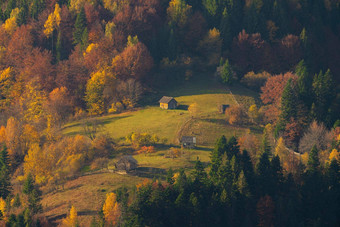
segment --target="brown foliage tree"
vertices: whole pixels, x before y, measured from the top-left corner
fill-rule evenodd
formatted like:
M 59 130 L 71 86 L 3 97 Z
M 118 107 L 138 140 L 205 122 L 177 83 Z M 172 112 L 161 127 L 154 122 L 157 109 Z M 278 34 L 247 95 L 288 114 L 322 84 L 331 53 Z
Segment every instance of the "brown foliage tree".
M 308 128 L 301 139 L 299 145 L 299 152 L 301 153 L 310 152 L 313 146 L 316 145 L 316 146 L 319 151 L 326 150 L 330 146 L 332 139 L 333 134 L 332 132 L 327 130 L 325 126 L 322 124 L 320 124 L 315 121 L 313 121 Z
M 301 46 L 299 37 L 291 34 L 288 35 L 282 38 L 277 48 L 277 52 L 280 58 L 281 59 L 277 62 L 280 64 L 281 71 L 286 71 L 290 69 L 294 66 L 301 60 L 302 54 Z
M 276 122 L 277 119 L 280 113 L 280 105 L 282 93 L 287 82 L 290 78 L 294 81 L 296 81 L 297 77 L 297 76 L 289 72 L 286 72 L 288 73 L 278 75 L 268 78 L 266 83 L 265 84 L 261 89 L 262 93 L 261 94 L 261 99 L 264 104 L 267 105 L 265 109 L 265 119 L 269 122 Z
M 268 57 L 267 59 L 268 53 L 271 57 L 269 44 L 264 41 L 259 33 L 253 34 L 247 34 L 243 29 L 236 38 L 235 36 L 233 41 L 232 46 L 231 60 L 240 71 L 244 73 L 251 71 L 255 71 L 256 72 L 260 70 L 266 70 L 265 64 L 267 66 Z
M 46 111 L 52 118 L 52 123 L 55 125 L 60 127 L 62 123 L 66 121 L 68 115 L 70 115 L 72 110 L 72 102 L 69 98 L 68 92 L 66 88 L 64 87 L 60 87 L 62 88 L 56 88 L 51 92 L 50 93 L 48 99 L 44 105 L 44 107 Z
M 119 30 L 124 31 L 125 36 L 130 35 L 137 35 L 142 41 L 147 42 L 151 38 L 150 34 L 154 34 L 156 30 L 162 21 L 160 17 L 160 5 L 158 0 L 131 0 L 128 4 L 124 5 L 122 10 L 119 11 L 115 16 L 113 20 Z
M 130 46 L 126 47 L 122 53 L 114 58 L 112 63 L 114 72 L 117 74 L 118 78 L 123 79 L 134 78 L 138 80 L 142 79 L 146 79 L 147 73 L 152 69 L 153 65 L 153 60 L 146 46 L 139 42 L 137 44 Z
M 289 123 L 286 124 L 285 130 L 283 134 L 283 137 L 286 143 L 286 145 L 294 150 L 297 150 L 298 148 L 299 140 L 301 136 L 302 132 L 302 128 L 301 126 L 295 119 L 291 119 Z
M 248 117 L 247 112 L 243 106 L 239 105 L 235 105 L 226 109 L 225 114 L 230 125 L 240 125 L 244 124 L 248 122 Z

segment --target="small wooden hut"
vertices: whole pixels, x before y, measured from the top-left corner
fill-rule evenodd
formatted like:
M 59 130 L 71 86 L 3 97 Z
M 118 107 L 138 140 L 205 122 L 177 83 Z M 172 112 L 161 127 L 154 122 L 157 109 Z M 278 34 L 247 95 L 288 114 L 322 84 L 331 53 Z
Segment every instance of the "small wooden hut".
M 123 172 L 127 173 L 131 171 L 136 169 L 138 167 L 138 163 L 136 159 L 135 159 L 130 155 L 125 155 L 127 156 L 123 156 L 120 160 L 115 163 L 115 167 L 118 172 Z
M 176 100 L 172 97 L 164 96 L 159 100 L 160 106 L 160 108 L 165 109 L 175 109 L 177 108 L 177 104 L 178 104 Z

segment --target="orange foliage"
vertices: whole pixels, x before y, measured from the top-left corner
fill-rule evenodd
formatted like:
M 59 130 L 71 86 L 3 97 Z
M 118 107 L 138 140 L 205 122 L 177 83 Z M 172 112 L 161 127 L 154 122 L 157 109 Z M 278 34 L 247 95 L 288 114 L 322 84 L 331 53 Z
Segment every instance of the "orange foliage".
M 140 150 L 137 151 L 138 154 L 145 154 L 145 156 L 148 154 L 154 153 L 155 151 L 155 150 L 154 146 L 142 146 Z
M 274 76 L 268 78 L 265 84 L 261 89 L 262 93 L 261 94 L 261 99 L 263 103 L 267 105 L 265 109 L 265 116 L 267 121 L 271 122 L 275 122 L 277 119 L 280 113 L 280 105 L 282 93 L 286 84 L 289 79 L 293 79 L 295 82 L 297 78 L 298 77 L 290 72 L 287 72 L 287 73 Z
M 120 79 L 125 79 L 129 78 L 142 79 L 146 78 L 148 72 L 152 69 L 153 65 L 153 60 L 148 50 L 145 45 L 140 42 L 134 45 L 126 47 L 122 53 L 114 58 L 112 63 L 114 71 Z

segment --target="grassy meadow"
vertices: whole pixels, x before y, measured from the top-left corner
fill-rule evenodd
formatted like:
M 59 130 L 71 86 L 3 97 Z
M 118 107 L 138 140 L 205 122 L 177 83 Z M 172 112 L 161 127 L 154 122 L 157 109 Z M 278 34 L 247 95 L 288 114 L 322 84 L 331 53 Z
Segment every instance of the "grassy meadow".
M 177 170 L 183 167 L 188 173 L 192 170 L 198 157 L 206 165 L 210 160 L 210 152 L 217 138 L 223 135 L 229 137 L 234 135 L 241 136 L 249 129 L 254 133 L 261 133 L 260 129 L 250 129 L 246 127 L 230 126 L 225 119 L 225 115 L 218 112 L 218 106 L 222 104 L 237 105 L 237 103 L 243 105 L 247 108 L 257 102 L 257 94 L 237 85 L 230 88 L 224 86 L 212 79 L 203 78 L 186 82 L 179 85 L 173 86 L 154 95 L 154 101 L 135 110 L 118 114 L 112 114 L 95 118 L 101 127 L 99 133 L 108 134 L 114 138 L 118 145 L 126 147 L 130 146 L 125 141 L 125 136 L 132 132 L 156 134 L 159 138 L 166 138 L 167 142 L 156 147 L 156 152 L 148 155 L 133 153 L 133 157 L 138 161 L 139 168 L 143 169 L 162 170 L 161 174 L 129 175 L 121 175 L 110 172 L 120 155 L 124 155 L 125 149 L 122 148 L 120 154 L 109 161 L 108 169 L 86 172 L 82 176 L 65 183 L 64 189 L 51 193 L 45 193 L 43 197 L 44 214 L 57 223 L 64 218 L 72 205 L 77 208 L 82 226 L 88 226 L 93 216 L 97 216 L 107 193 L 123 186 L 130 188 L 147 178 L 151 179 L 160 177 L 164 179 L 166 170 L 170 168 Z M 198 145 L 194 150 L 183 149 L 181 157 L 176 158 L 164 158 L 171 147 L 180 148 L 179 143 L 180 136 L 196 136 Z M 164 95 L 175 97 L 179 104 L 179 108 L 175 110 L 164 110 L 159 108 L 158 100 Z M 70 136 L 84 133 L 81 120 L 64 125 L 63 134 Z M 197 111 L 193 114 L 188 111 L 188 107 L 193 103 L 197 103 Z M 230 95 L 231 90 L 234 96 Z

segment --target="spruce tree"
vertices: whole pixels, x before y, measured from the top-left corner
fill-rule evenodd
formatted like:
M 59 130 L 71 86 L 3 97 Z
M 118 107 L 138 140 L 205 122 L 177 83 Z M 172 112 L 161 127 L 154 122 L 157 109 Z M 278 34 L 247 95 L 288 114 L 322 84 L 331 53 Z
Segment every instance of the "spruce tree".
M 233 136 L 228 140 L 226 148 L 226 152 L 228 159 L 230 159 L 234 156 L 238 156 L 240 151 L 239 152 L 239 147 L 238 142 L 236 137 Z
M 220 26 L 221 36 L 223 39 L 223 48 L 221 49 L 229 49 L 231 45 L 233 36 L 232 34 L 231 19 L 230 15 L 228 12 L 227 8 L 225 6 L 222 16 Z
M 318 151 L 315 145 L 314 145 L 312 149 L 309 154 L 309 157 L 307 165 L 307 170 L 311 172 L 315 172 L 319 169 L 320 163 L 318 155 Z
M 211 165 L 210 176 L 214 178 L 215 177 L 219 167 L 221 164 L 221 159 L 222 155 L 226 152 L 227 146 L 227 140 L 225 136 L 224 135 L 220 137 L 216 143 L 215 147 L 211 154 L 210 159 L 211 157 Z
M 282 131 L 285 129 L 287 123 L 292 119 L 296 119 L 297 114 L 296 107 L 296 98 L 292 85 L 292 81 L 293 80 L 289 79 L 282 93 L 281 102 L 281 113 L 279 117 L 279 121 L 275 129 L 275 135 L 276 137 L 280 134 L 278 133 Z
M 264 129 L 262 137 L 262 150 L 261 150 L 262 152 L 260 153 L 267 153 L 267 154 L 270 158 L 271 154 L 271 147 L 269 142 L 267 130 L 265 129 Z
M 256 167 L 257 177 L 257 192 L 259 196 L 262 196 L 267 194 L 271 195 L 272 189 L 272 173 L 271 166 L 268 154 L 267 152 L 264 152 L 260 157 L 259 161 Z
M 222 82 L 222 83 L 230 85 L 233 83 L 233 71 L 228 59 L 227 59 L 222 67 L 220 74 Z
M 30 14 L 33 19 L 37 20 L 40 13 L 41 12 L 43 11 L 44 7 L 44 5 L 45 1 L 41 0 L 33 0 L 32 2 L 31 11 L 30 9 Z
M 333 101 L 336 96 L 335 85 L 330 70 L 328 69 L 324 75 L 322 71 L 320 71 L 318 75 L 317 73 L 314 77 L 313 82 L 313 89 L 315 104 L 315 108 L 314 112 L 316 115 L 317 120 L 321 122 L 325 122 L 326 117 L 327 119 L 328 111 L 331 107 Z
M 84 31 L 86 28 L 87 24 L 85 12 L 84 8 L 83 7 L 77 15 L 74 27 L 73 38 L 74 41 L 73 42 L 75 45 L 80 44 L 82 45 L 83 43 L 84 35 Z
M 295 69 L 295 73 L 298 77 L 297 86 L 299 98 L 308 106 L 310 106 L 311 96 L 312 81 L 309 75 L 308 71 L 307 66 L 304 60 L 301 60 L 297 65 Z
M 0 197 L 4 198 L 5 200 L 10 193 L 12 188 L 11 185 L 10 178 L 9 163 L 9 159 L 6 147 L 3 147 L 0 153 Z

